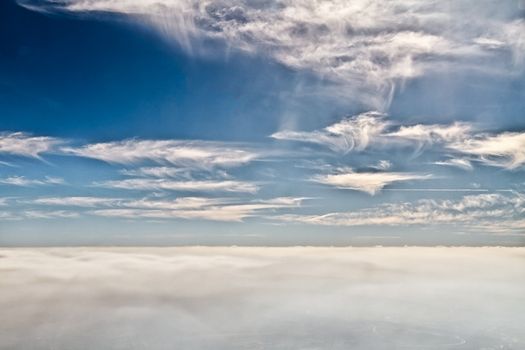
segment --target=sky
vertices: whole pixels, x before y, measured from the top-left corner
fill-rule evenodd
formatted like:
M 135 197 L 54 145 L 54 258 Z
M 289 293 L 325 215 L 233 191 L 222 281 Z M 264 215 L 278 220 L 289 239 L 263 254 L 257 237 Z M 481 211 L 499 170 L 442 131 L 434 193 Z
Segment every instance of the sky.
M 525 233 L 525 2 L 520 0 L 496 1 L 432 1 L 254 0 L 250 1 L 140 0 L 19 0 L 0 3 L 0 245 L 524 245 Z

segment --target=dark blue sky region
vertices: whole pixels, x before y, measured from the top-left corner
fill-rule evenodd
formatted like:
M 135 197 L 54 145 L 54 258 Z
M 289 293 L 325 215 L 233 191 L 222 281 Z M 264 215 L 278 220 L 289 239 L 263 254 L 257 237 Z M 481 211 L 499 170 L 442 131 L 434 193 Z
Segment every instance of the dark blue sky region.
M 3 1 L 0 5 L 0 245 L 113 244 L 390 245 L 420 244 L 523 245 L 525 230 L 525 26 L 523 2 L 484 1 L 473 7 L 469 1 L 443 2 L 427 0 L 419 4 L 397 0 L 386 5 L 379 1 L 305 1 L 166 1 L 132 0 L 126 2 L 69 0 L 58 3 L 50 1 Z

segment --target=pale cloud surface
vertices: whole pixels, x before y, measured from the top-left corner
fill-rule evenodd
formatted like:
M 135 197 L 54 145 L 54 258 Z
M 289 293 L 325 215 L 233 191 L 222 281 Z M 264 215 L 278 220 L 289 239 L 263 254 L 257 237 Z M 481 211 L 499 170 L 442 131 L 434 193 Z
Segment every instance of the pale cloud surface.
M 78 0 L 50 1 L 10 0 L 0 12 L 0 22 L 4 24 L 0 61 L 0 245 L 102 244 L 375 245 L 521 245 L 525 243 L 525 6 L 521 0 L 506 1 L 366 0 L 349 1 L 233 0 Z
M 420 248 L 416 247 L 378 248 L 332 248 L 298 247 L 276 248 L 238 247 L 190 247 L 166 248 L 80 248 L 1 249 L 0 307 L 7 316 L 0 323 L 0 347 L 8 349 L 90 348 L 105 349 L 137 348 L 142 349 L 243 349 L 263 348 L 310 349 L 316 348 L 374 350 L 400 348 L 458 349 L 464 350 L 491 349 L 522 349 L 525 345 L 525 338 L 522 329 L 525 319 L 523 272 L 524 249 L 495 247 Z

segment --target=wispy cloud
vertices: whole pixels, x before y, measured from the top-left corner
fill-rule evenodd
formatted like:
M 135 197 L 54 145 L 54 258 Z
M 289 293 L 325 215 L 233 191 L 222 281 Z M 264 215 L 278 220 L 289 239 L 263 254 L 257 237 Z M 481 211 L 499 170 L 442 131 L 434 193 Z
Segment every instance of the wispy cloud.
M 121 199 L 115 198 L 91 197 L 86 197 L 74 196 L 72 197 L 51 197 L 39 198 L 29 201 L 32 203 L 41 205 L 56 206 L 62 206 L 85 207 L 94 207 L 104 205 L 113 205 L 121 201 Z
M 490 232 L 499 223 L 508 228 L 524 228 L 514 224 L 523 222 L 522 216 L 525 212 L 525 196 L 519 192 L 507 196 L 497 193 L 490 194 L 468 195 L 458 200 L 421 200 L 414 202 L 384 204 L 374 208 L 364 209 L 351 212 L 338 212 L 319 215 L 284 215 L 276 218 L 288 222 L 296 222 L 319 225 L 346 226 L 375 226 L 434 225 L 438 224 L 447 225 L 458 225 L 466 227 L 483 228 Z
M 62 178 L 52 177 L 46 177 L 40 180 L 36 179 L 29 179 L 23 176 L 13 176 L 5 178 L 0 178 L 0 184 L 28 187 L 32 186 L 47 185 L 56 185 L 63 184 L 66 182 Z
M 132 219 L 137 218 L 166 219 L 182 218 L 183 219 L 200 219 L 218 221 L 241 221 L 247 217 L 254 216 L 263 211 L 287 208 L 294 208 L 300 206 L 302 198 L 295 198 L 287 197 L 253 201 L 247 202 L 241 202 L 230 199 L 213 199 L 205 198 L 188 197 L 178 199 L 174 201 L 159 201 L 146 199 L 124 203 L 123 205 L 130 208 L 120 209 L 103 209 L 91 211 L 91 214 L 100 216 L 126 218 Z
M 73 147 L 65 147 L 61 150 L 67 154 L 84 157 L 98 159 L 109 163 L 128 164 L 132 164 L 147 160 L 162 163 L 175 164 L 181 166 L 186 166 L 196 168 L 231 167 L 245 164 L 255 159 L 258 155 L 254 152 L 248 150 L 237 148 L 231 145 L 217 142 L 193 141 L 165 140 L 141 140 L 131 139 L 128 140 L 94 144 L 90 144 L 75 148 Z
M 300 131 L 281 131 L 271 135 L 272 138 L 282 140 L 296 141 L 319 144 L 326 146 L 335 151 L 345 153 L 353 150 L 362 151 L 373 141 L 387 128 L 388 124 L 380 113 L 372 111 L 349 118 L 346 118 L 321 130 L 308 132 Z
M 525 132 L 505 132 L 497 135 L 482 135 L 466 139 L 450 144 L 449 148 L 464 154 L 475 156 L 477 160 L 485 164 L 510 169 L 515 169 L 525 164 Z
M 523 64 L 525 23 L 513 15 L 518 11 L 514 3 L 505 4 L 486 2 L 481 6 L 473 6 L 467 1 L 457 1 L 452 4 L 431 0 L 415 3 L 409 0 L 381 1 L 354 1 L 338 0 L 320 3 L 315 0 L 250 2 L 239 0 L 226 2 L 219 0 L 198 1 L 142 0 L 121 1 L 105 0 L 73 0 L 64 2 L 47 1 L 36 6 L 32 3 L 30 8 L 76 12 L 113 13 L 125 14 L 156 28 L 165 36 L 175 40 L 189 53 L 204 53 L 206 45 L 201 45 L 201 39 L 216 39 L 224 42 L 228 47 L 251 53 L 262 53 L 289 67 L 311 71 L 344 85 L 346 95 L 380 108 L 388 104 L 396 83 L 422 75 L 429 71 L 461 69 L 465 67 L 485 68 L 487 72 L 499 71 L 508 72 L 514 66 Z M 510 66 L 502 53 L 509 53 L 513 58 Z M 468 24 L 462 20 L 466 17 L 471 18 Z
M 472 164 L 469 159 L 456 158 L 452 158 L 452 159 L 441 161 L 437 161 L 433 163 L 437 165 L 450 166 L 458 168 L 465 170 L 473 170 L 473 168 Z
M 23 132 L 5 133 L 0 133 L 0 154 L 8 154 L 29 157 L 40 158 L 41 154 L 50 152 L 55 150 L 58 146 L 64 144 L 63 140 L 56 138 L 44 136 L 33 136 Z M 3 161 L 2 164 L 6 164 Z
M 450 125 L 428 124 L 403 125 L 399 126 L 386 119 L 386 115 L 372 111 L 346 118 L 321 130 L 317 130 L 309 132 L 295 131 L 280 131 L 270 136 L 276 139 L 312 143 L 325 146 L 337 152 L 362 151 L 369 147 L 392 146 L 411 146 L 421 149 L 424 145 L 441 144 L 447 144 L 460 141 L 468 138 L 473 130 L 473 126 L 467 123 L 456 122 Z
M 405 173 L 391 172 L 355 172 L 349 168 L 339 169 L 339 172 L 335 174 L 321 175 L 314 177 L 313 180 L 320 183 L 343 189 L 349 189 L 363 191 L 373 195 L 388 185 L 397 182 L 401 182 L 415 180 L 424 180 L 432 178 L 432 175 L 426 174 Z
M 77 217 L 84 215 L 90 215 L 131 219 L 149 218 L 154 219 L 178 219 L 224 221 L 232 221 L 239 222 L 248 217 L 267 215 L 269 211 L 285 209 L 291 209 L 299 207 L 305 198 L 283 197 L 251 200 L 236 198 L 181 197 L 173 199 L 139 198 L 75 197 L 43 197 L 31 200 L 17 200 L 16 204 L 33 206 L 29 208 L 22 207 L 20 210 L 9 212 L 3 210 L 4 218 L 13 220 L 22 219 L 60 218 Z M 48 210 L 55 207 L 76 207 L 76 210 Z
M 115 180 L 94 183 L 95 186 L 111 188 L 116 188 L 134 190 L 159 190 L 182 191 L 209 192 L 215 191 L 228 192 L 237 192 L 254 193 L 258 191 L 258 186 L 252 183 L 232 180 L 202 180 L 176 181 L 167 179 L 147 178 L 131 178 L 133 179 Z

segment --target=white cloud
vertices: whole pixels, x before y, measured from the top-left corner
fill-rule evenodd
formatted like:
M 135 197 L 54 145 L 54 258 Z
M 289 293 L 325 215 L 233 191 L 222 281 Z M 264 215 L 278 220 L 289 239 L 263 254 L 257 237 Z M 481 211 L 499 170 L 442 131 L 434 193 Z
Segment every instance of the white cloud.
M 375 165 L 371 167 L 378 170 L 387 170 L 391 168 L 392 167 L 392 163 L 390 161 L 386 160 L 381 160 Z
M 47 153 L 55 150 L 57 146 L 61 145 L 65 142 L 57 138 L 41 136 L 32 136 L 29 134 L 21 132 L 16 132 L 14 133 L 0 133 L 0 155 L 1 153 L 30 157 L 39 158 L 42 153 Z
M 386 186 L 395 182 L 401 182 L 405 181 L 430 179 L 433 176 L 426 174 L 405 173 L 391 172 L 367 172 L 355 173 L 352 169 L 346 168 L 341 170 L 336 174 L 320 175 L 315 177 L 313 180 L 320 183 L 344 189 L 351 189 L 366 192 L 373 195 L 382 189 Z
M 465 139 L 472 132 L 473 128 L 470 124 L 458 122 L 448 125 L 426 125 L 420 124 L 408 126 L 402 126 L 397 130 L 384 135 L 386 137 L 391 137 L 403 142 L 415 142 L 421 147 L 427 144 L 431 145 L 437 143 L 445 143 L 456 142 Z
M 62 178 L 52 177 L 46 177 L 41 180 L 33 179 L 29 179 L 23 176 L 11 176 L 9 177 L 0 179 L 0 184 L 4 184 L 8 185 L 28 187 L 30 186 L 49 185 L 57 185 L 66 183 Z
M 202 43 L 202 39 L 215 39 L 225 42 L 228 47 L 251 53 L 265 54 L 288 67 L 312 71 L 344 86 L 346 98 L 353 98 L 383 109 L 391 97 L 395 84 L 422 75 L 429 71 L 461 69 L 466 67 L 489 68 L 484 71 L 493 71 L 496 66 L 501 72 L 510 70 L 501 52 L 513 53 L 514 65 L 522 65 L 524 48 L 523 20 L 515 20 L 516 5 L 512 3 L 485 2 L 479 6 L 474 6 L 468 1 L 445 2 L 430 0 L 416 2 L 409 0 L 382 1 L 378 0 L 361 0 L 355 1 L 339 0 L 320 2 L 316 0 L 294 1 L 254 1 L 234 0 L 226 2 L 221 0 L 130 0 L 124 1 L 102 0 L 72 0 L 59 4 L 50 0 L 39 7 L 54 6 L 70 12 L 105 12 L 125 14 L 157 29 L 164 35 L 175 40 L 189 53 L 206 53 L 208 46 Z M 463 18 L 469 18 L 468 24 Z
M 471 162 L 467 159 L 457 158 L 447 160 L 443 161 L 438 161 L 434 162 L 434 164 L 439 165 L 450 166 L 459 168 L 465 170 L 473 170 L 473 167 Z
M 491 193 L 492 194 L 467 195 L 458 200 L 421 200 L 411 203 L 394 203 L 384 204 L 374 208 L 363 209 L 351 212 L 338 212 L 319 215 L 283 215 L 275 218 L 282 221 L 321 225 L 344 226 L 377 226 L 434 225 L 438 224 L 447 225 L 459 225 L 468 228 L 483 228 L 487 231 L 491 231 L 500 224 L 509 229 L 519 229 L 524 227 L 516 224 L 523 221 L 522 216 L 525 212 L 525 196 L 520 193 L 515 193 L 509 196 Z
M 90 144 L 75 148 L 71 147 L 63 148 L 61 150 L 67 154 L 84 157 L 97 159 L 111 163 L 128 164 L 133 164 L 138 162 L 147 160 L 162 163 L 166 163 L 196 168 L 207 169 L 217 166 L 222 167 L 228 167 L 237 166 L 248 163 L 259 156 L 255 153 L 247 150 L 236 148 L 231 145 L 216 142 L 194 141 L 164 140 L 139 140 L 131 139 L 128 140 L 94 144 Z
M 323 145 L 337 152 L 362 151 L 369 147 L 404 145 L 412 145 L 420 149 L 426 145 L 440 144 L 444 145 L 464 140 L 470 137 L 474 127 L 467 123 L 456 122 L 450 125 L 428 124 L 421 124 L 402 126 L 395 128 L 393 124 L 385 119 L 385 115 L 372 111 L 344 119 L 323 129 L 309 132 L 299 131 L 280 131 L 270 136 L 276 139 L 312 143 Z
M 505 132 L 497 135 L 483 135 L 476 137 L 466 139 L 459 142 L 451 143 L 448 148 L 464 154 L 475 156 L 477 160 L 485 164 L 510 169 L 514 169 L 525 165 L 525 132 Z
M 96 183 L 93 185 L 97 186 L 111 188 L 117 188 L 135 190 L 160 190 L 183 191 L 209 192 L 213 191 L 230 192 L 237 192 L 254 193 L 258 191 L 258 186 L 252 183 L 232 180 L 202 180 L 176 181 L 167 179 L 149 178 L 132 178 L 134 179 L 115 180 Z
M 17 214 L 18 216 L 22 216 L 22 218 L 31 219 L 45 219 L 66 218 L 75 218 L 79 217 L 79 214 L 75 212 L 62 210 L 54 211 L 27 210 Z
M 144 176 L 148 177 L 169 178 L 185 177 L 187 178 L 191 177 L 191 169 L 184 168 L 170 167 L 141 167 L 137 169 L 124 169 L 120 171 L 121 174 L 129 176 Z
M 132 219 L 137 218 L 164 219 L 182 218 L 183 219 L 200 219 L 218 221 L 234 221 L 239 222 L 248 217 L 258 215 L 259 212 L 264 211 L 287 208 L 294 208 L 299 206 L 303 198 L 292 198 L 288 197 L 248 202 L 237 202 L 231 199 L 220 199 L 198 198 L 187 197 L 178 199 L 174 201 L 157 201 L 146 199 L 124 203 L 125 206 L 138 208 L 112 209 L 103 209 L 91 211 L 91 214 L 99 216 L 126 218 Z
M 280 131 L 270 136 L 275 139 L 305 142 L 318 144 L 326 146 L 335 151 L 346 153 L 353 150 L 362 151 L 385 130 L 388 125 L 383 119 L 383 115 L 377 112 L 372 111 L 348 118 L 346 118 L 319 131 L 306 132 L 296 131 Z

